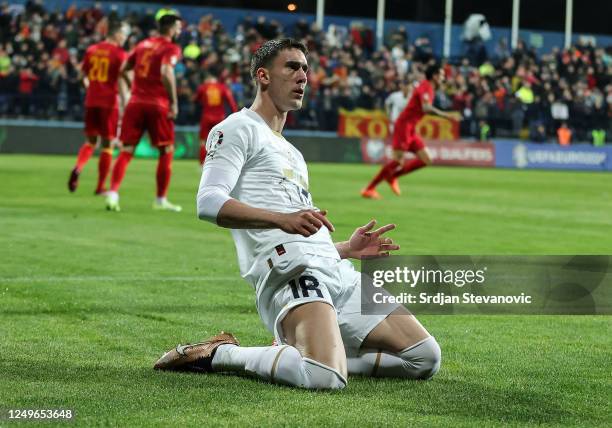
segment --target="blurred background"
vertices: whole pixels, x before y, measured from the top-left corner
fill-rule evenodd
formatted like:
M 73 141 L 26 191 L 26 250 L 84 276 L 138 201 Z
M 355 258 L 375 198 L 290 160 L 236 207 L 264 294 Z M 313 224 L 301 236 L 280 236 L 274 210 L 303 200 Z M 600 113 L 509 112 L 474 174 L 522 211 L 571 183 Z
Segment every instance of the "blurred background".
M 450 124 L 437 120 L 421 127 L 420 132 L 430 140 L 489 141 L 496 138 L 517 139 L 532 143 L 604 145 L 611 142 L 612 92 L 612 27 L 609 23 L 612 2 L 559 0 L 532 2 L 513 0 L 485 1 L 417 0 L 409 2 L 395 0 L 359 2 L 314 0 L 210 1 L 181 1 L 170 3 L 16 0 L 0 5 L 0 125 L 14 127 L 11 136 L 28 131 L 19 120 L 53 121 L 53 129 L 81 129 L 84 91 L 79 78 L 79 64 L 86 48 L 104 37 L 109 18 L 119 17 L 129 22 L 132 30 L 125 49 L 155 32 L 157 18 L 173 10 L 184 18 L 184 30 L 179 39 L 184 58 L 177 67 L 180 114 L 176 122 L 188 133 L 199 121 L 202 109 L 194 99 L 196 88 L 209 75 L 227 84 L 240 107 L 249 105 L 255 93 L 248 74 L 250 54 L 267 39 L 288 35 L 304 41 L 310 50 L 309 84 L 303 110 L 289 114 L 286 129 L 318 131 L 319 135 L 388 140 L 391 122 L 389 96 L 405 85 L 409 88 L 420 80 L 426 64 L 435 61 L 443 63 L 448 83 L 437 91 L 435 104 L 442 109 L 459 111 L 466 120 Z M 0 150 L 15 151 L 14 144 L 5 138 Z

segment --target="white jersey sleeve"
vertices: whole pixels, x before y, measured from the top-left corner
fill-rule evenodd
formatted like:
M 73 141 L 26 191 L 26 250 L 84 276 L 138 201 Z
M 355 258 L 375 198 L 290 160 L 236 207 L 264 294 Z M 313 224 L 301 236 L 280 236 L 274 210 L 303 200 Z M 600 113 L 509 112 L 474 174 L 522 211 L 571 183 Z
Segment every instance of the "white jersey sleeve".
M 213 129 L 210 133 L 206 144 L 207 148 L 207 155 L 202 174 L 197 199 L 197 212 L 200 219 L 215 223 L 219 212 L 223 205 L 231 198 L 230 194 L 236 185 L 243 167 L 249 157 L 250 141 L 247 128 L 241 127 L 225 127 L 222 129 Z

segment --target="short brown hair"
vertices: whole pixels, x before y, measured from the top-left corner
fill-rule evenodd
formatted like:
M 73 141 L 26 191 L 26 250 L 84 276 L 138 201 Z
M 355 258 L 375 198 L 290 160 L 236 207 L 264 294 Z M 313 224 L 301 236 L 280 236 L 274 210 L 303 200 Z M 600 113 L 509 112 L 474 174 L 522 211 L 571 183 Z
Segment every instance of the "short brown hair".
M 304 53 L 304 55 L 308 55 L 308 50 L 304 44 L 292 38 L 283 38 L 281 39 L 275 39 L 267 41 L 261 46 L 257 50 L 253 55 L 251 60 L 250 71 L 251 77 L 255 80 L 257 70 L 262 67 L 268 67 L 281 50 L 297 49 Z
M 161 34 L 166 34 L 174 25 L 177 21 L 181 21 L 181 19 L 178 15 L 172 14 L 166 14 L 159 19 L 158 24 L 159 30 Z

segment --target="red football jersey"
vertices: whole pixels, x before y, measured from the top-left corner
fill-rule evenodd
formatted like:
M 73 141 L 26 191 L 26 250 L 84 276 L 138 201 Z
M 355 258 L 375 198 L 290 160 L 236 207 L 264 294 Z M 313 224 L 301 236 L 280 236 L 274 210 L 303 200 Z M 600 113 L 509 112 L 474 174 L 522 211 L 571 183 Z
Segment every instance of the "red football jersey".
M 140 42 L 130 54 L 128 58 L 129 63 L 133 66 L 134 72 L 134 80 L 132 86 L 132 93 L 130 101 L 132 103 L 154 104 L 163 107 L 168 108 L 170 102 L 169 95 L 162 82 L 161 73 L 161 67 L 165 64 L 176 65 L 181 56 L 181 51 L 179 47 L 164 37 L 151 37 Z
M 82 66 L 82 71 L 89 80 L 89 85 L 86 93 L 85 104 L 86 107 L 96 107 L 115 108 L 118 104 L 118 90 L 119 71 L 127 56 L 126 52 L 120 47 L 109 42 L 103 41 L 89 47 L 86 51 Z
M 424 100 L 429 104 L 433 103 L 434 94 L 432 84 L 427 80 L 423 80 L 413 91 L 410 99 L 406 107 L 399 116 L 396 123 L 408 123 L 410 122 L 416 124 L 425 114 L 423 111 Z
M 217 82 L 209 82 L 199 86 L 196 93 L 196 100 L 201 103 L 203 110 L 203 116 L 216 116 L 221 117 L 225 116 L 224 101 L 228 104 L 233 112 L 237 112 L 237 106 L 232 94 L 228 87 L 225 84 Z

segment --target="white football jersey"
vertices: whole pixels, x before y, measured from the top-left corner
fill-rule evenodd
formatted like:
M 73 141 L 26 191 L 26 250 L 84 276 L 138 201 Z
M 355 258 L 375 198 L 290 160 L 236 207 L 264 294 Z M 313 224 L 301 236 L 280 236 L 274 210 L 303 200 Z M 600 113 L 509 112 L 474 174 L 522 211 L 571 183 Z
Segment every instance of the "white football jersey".
M 288 213 L 306 209 L 315 209 L 309 189 L 307 166 L 301 153 L 280 134 L 273 131 L 256 112 L 245 108 L 231 115 L 212 129 L 207 140 L 207 155 L 200 184 L 199 195 L 210 185 L 225 189 L 230 197 L 253 207 L 284 213 Z M 287 243 L 302 243 L 308 250 L 340 259 L 327 228 L 323 226 L 316 234 L 307 238 L 297 234 L 288 234 L 279 229 L 232 229 L 231 232 L 235 243 L 241 274 L 254 287 L 260 278 L 262 270 L 255 265 L 260 265 L 263 258 L 278 246 Z

